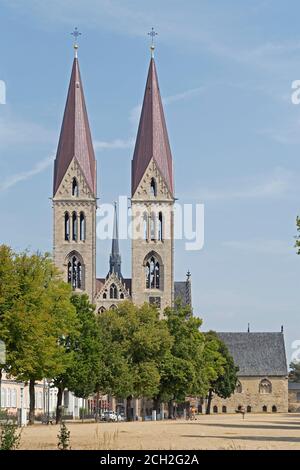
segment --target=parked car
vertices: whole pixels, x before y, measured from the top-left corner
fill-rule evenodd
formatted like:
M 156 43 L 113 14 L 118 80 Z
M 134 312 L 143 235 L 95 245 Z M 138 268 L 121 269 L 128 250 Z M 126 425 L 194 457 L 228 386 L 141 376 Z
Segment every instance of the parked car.
M 124 422 L 125 420 L 125 414 L 123 413 L 119 413 L 117 416 L 117 421 L 120 422 Z
M 103 415 L 103 420 L 109 422 L 114 422 L 118 421 L 118 417 L 116 413 L 112 411 L 105 411 Z

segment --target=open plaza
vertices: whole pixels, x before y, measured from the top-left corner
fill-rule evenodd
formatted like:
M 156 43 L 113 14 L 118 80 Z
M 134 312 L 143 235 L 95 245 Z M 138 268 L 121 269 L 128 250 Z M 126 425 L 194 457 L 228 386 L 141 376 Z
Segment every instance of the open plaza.
M 66 423 L 70 434 L 70 444 L 72 450 L 146 450 L 150 449 L 159 450 L 277 450 L 300 450 L 300 414 L 246 414 L 245 419 L 239 414 L 233 415 L 213 415 L 209 416 L 201 415 L 195 421 L 177 420 L 150 422 L 97 423 Z M 49 450 L 57 450 L 57 435 L 59 431 L 59 426 L 44 425 L 40 424 L 24 428 L 22 432 L 20 449 Z

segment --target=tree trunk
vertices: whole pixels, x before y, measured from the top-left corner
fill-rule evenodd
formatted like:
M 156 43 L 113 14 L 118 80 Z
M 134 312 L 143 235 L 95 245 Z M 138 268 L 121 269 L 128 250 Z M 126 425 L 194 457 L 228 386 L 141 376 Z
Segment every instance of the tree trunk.
M 154 399 L 153 400 L 153 408 L 156 412 L 158 414 L 160 413 L 161 401 L 159 397 L 158 397 Z
M 61 385 L 60 387 L 58 387 L 57 399 L 56 414 L 56 424 L 57 424 L 61 423 L 62 419 L 62 401 L 64 389 Z
M 29 394 L 30 400 L 29 419 L 29 425 L 33 425 L 34 424 L 35 416 L 35 381 L 34 379 L 30 379 L 29 384 Z
M 127 397 L 126 402 L 126 413 L 127 421 L 133 421 L 133 419 L 131 407 L 132 396 L 128 396 L 130 397 Z
M 206 412 L 207 415 L 210 415 L 211 409 L 211 404 L 213 396 L 213 393 L 211 389 L 210 388 L 207 401 Z
M 171 399 L 168 403 L 168 415 L 169 419 L 173 419 L 174 415 L 174 409 L 173 402 Z

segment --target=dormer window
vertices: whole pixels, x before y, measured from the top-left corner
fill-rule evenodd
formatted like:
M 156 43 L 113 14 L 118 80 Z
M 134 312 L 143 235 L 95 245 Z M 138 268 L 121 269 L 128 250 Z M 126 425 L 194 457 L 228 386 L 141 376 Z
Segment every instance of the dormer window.
M 72 185 L 72 196 L 74 197 L 78 197 L 79 195 L 79 190 L 78 183 L 76 178 L 73 178 Z
M 153 197 L 157 197 L 157 186 L 156 181 L 153 177 L 151 180 L 150 187 L 150 195 Z

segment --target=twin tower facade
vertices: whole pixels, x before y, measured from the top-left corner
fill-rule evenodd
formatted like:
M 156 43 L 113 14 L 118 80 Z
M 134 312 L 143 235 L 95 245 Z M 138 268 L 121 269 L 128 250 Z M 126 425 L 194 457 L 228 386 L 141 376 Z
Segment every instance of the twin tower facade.
M 53 218 L 54 262 L 61 271 L 65 281 L 70 283 L 74 291 L 87 293 L 99 313 L 107 309 L 116 307 L 118 302 L 128 299 L 139 305 L 148 302 L 155 305 L 162 311 L 168 306 L 172 306 L 175 298 L 180 296 L 183 303 L 191 303 L 191 293 L 190 276 L 185 282 L 174 283 L 174 187 L 172 158 L 154 58 L 151 58 L 139 126 L 132 163 L 131 188 L 131 205 L 133 221 L 132 248 L 132 279 L 123 278 L 121 266 L 121 256 L 119 250 L 117 208 L 116 208 L 108 275 L 103 278 L 96 278 L 96 222 L 97 200 L 97 164 L 94 152 L 77 55 L 74 60 L 57 153 L 54 165 L 53 200 Z

